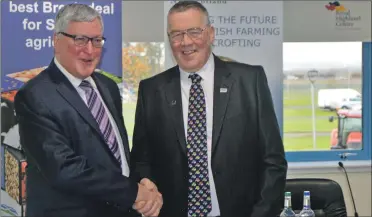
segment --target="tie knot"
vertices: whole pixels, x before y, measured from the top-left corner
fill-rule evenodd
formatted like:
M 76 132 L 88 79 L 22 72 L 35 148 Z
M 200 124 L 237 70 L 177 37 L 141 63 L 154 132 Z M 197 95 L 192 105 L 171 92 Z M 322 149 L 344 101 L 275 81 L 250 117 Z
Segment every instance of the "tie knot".
M 189 77 L 192 81 L 192 83 L 200 83 L 202 79 L 203 78 L 199 75 L 195 73 L 191 74 L 190 73 Z
M 81 88 L 86 89 L 87 88 L 92 89 L 92 86 L 89 81 L 85 80 L 83 80 L 80 85 Z

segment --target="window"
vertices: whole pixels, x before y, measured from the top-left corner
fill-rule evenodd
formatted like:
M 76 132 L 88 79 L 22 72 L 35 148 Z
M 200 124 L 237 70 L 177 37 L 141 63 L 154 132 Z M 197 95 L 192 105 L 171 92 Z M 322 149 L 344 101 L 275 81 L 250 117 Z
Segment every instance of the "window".
M 283 43 L 283 50 L 284 81 L 283 90 L 283 109 L 284 113 L 283 124 L 283 139 L 288 161 L 293 162 L 324 161 L 336 161 L 345 156 L 350 160 L 364 160 L 371 159 L 371 141 L 370 137 L 371 125 L 371 43 L 353 42 L 302 42 L 298 43 Z
M 349 160 L 365 160 L 371 158 L 370 153 L 371 142 L 369 133 L 371 130 L 371 44 L 358 42 L 325 42 L 321 43 L 315 42 L 307 43 L 283 43 L 284 56 L 283 107 L 284 116 L 282 125 L 283 137 L 288 162 L 330 161 L 339 160 L 341 155 L 347 153 Z M 123 47 L 123 79 L 124 83 L 121 89 L 123 100 L 124 116 L 129 138 L 131 146 L 134 124 L 138 85 L 140 80 L 164 71 L 164 58 L 165 42 L 124 42 Z
M 123 85 L 120 89 L 123 103 L 123 114 L 128 135 L 130 147 L 132 147 L 132 139 L 135 121 L 135 112 L 137 100 L 137 94 L 139 82 L 143 79 L 150 77 L 164 71 L 164 42 L 124 42 L 122 46 L 123 81 Z

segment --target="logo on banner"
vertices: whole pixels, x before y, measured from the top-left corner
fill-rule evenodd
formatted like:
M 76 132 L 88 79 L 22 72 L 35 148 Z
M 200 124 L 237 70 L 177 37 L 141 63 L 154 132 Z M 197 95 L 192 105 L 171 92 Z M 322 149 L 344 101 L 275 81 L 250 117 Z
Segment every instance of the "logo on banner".
M 345 5 L 341 5 L 340 2 L 336 1 L 334 2 L 329 2 L 329 4 L 325 6 L 328 10 L 333 11 L 340 12 L 344 12 L 348 10 L 343 6 Z
M 360 29 L 357 25 L 361 20 L 361 16 L 360 16 L 353 14 L 351 9 L 346 7 L 338 1 L 333 1 L 335 2 L 329 2 L 329 4 L 325 5 L 325 8 L 329 11 L 333 12 L 335 17 L 335 24 L 336 28 L 349 29 Z

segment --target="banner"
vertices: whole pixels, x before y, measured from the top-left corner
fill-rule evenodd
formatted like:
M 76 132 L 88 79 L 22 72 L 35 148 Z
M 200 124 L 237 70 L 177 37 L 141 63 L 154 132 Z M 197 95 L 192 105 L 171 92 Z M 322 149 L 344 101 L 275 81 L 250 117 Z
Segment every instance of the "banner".
M 18 1 L 1 1 L 1 54 L 2 59 L 1 70 L 1 119 L 2 171 L 2 177 L 7 177 L 2 179 L 2 191 L 6 192 L 7 198 L 11 198 L 15 201 L 2 200 L 2 212 L 7 216 L 14 215 L 19 216 L 23 214 L 24 210 L 20 211 L 19 207 L 13 207 L 14 201 L 20 206 L 25 203 L 24 168 L 26 164 L 22 155 L 19 141 L 18 126 L 15 118 L 13 102 L 17 90 L 23 85 L 38 74 L 49 65 L 53 57 L 53 40 L 54 22 L 56 14 L 64 5 L 76 2 L 87 4 L 96 10 L 102 15 L 104 23 L 104 35 L 107 39 L 104 46 L 100 65 L 97 67 L 102 73 L 111 78 L 121 87 L 122 85 L 122 31 L 122 8 L 120 0 L 106 0 L 90 1 L 86 0 L 74 1 L 70 0 L 40 1 L 16 0 Z
M 241 62 L 253 65 L 261 65 L 264 67 L 268 80 L 269 85 L 273 98 L 274 105 L 277 117 L 280 124 L 282 123 L 282 108 L 283 103 L 282 99 L 283 71 L 282 47 L 283 39 L 283 3 L 279 1 L 199 1 L 205 6 L 209 13 L 211 23 L 215 28 L 215 38 L 213 52 L 224 60 Z M 169 43 L 166 43 L 165 52 L 165 68 L 173 67 L 176 63 L 173 59 Z M 167 25 L 167 13 L 176 1 L 168 1 L 164 3 L 165 14 L 164 18 L 165 28 Z M 164 40 L 168 42 L 168 37 L 165 30 Z

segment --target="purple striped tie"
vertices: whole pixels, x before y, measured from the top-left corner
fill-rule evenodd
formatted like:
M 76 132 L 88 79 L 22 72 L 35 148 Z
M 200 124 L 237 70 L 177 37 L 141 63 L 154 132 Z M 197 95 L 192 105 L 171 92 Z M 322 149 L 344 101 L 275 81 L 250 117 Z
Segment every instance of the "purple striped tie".
M 107 113 L 101 100 L 98 96 L 98 95 L 89 82 L 85 80 L 84 79 L 80 85 L 81 88 L 85 91 L 87 99 L 87 105 L 98 124 L 104 138 L 110 149 L 117 160 L 121 163 L 121 158 L 119 150 L 118 144 L 115 133 L 112 126 Z

